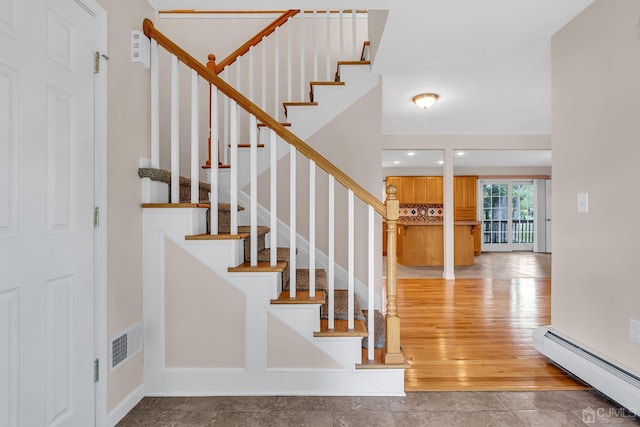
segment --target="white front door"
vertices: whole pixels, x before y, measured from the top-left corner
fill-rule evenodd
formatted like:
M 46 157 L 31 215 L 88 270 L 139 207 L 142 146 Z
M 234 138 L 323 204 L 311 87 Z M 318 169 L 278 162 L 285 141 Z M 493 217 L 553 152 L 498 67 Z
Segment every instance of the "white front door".
M 93 57 L 95 49 L 95 18 L 74 0 L 5 0 L 0 3 L 0 370 L 0 426 L 90 426 L 95 424 L 95 387 L 93 381 L 93 361 L 95 356 L 94 249 L 94 232 L 92 215 L 94 204 L 94 88 Z

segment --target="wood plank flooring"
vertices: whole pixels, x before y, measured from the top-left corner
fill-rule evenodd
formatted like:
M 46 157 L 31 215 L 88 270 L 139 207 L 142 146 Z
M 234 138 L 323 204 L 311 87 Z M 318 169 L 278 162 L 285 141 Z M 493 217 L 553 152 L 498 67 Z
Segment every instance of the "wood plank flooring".
M 522 278 L 518 279 L 458 279 L 454 281 L 439 279 L 398 279 L 398 311 L 401 321 L 401 340 L 405 356 L 411 367 L 405 373 L 405 391 L 466 390 L 581 390 L 587 388 L 553 365 L 535 350 L 532 343 L 532 333 L 538 326 L 550 324 L 551 282 L 548 278 Z

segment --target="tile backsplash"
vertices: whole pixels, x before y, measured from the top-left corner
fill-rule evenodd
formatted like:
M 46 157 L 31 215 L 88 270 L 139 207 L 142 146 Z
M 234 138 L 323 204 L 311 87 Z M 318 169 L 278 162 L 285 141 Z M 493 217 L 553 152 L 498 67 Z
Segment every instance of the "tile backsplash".
M 399 220 L 407 222 L 413 221 L 418 222 L 442 222 L 444 217 L 444 209 L 443 204 L 400 204 L 400 216 Z

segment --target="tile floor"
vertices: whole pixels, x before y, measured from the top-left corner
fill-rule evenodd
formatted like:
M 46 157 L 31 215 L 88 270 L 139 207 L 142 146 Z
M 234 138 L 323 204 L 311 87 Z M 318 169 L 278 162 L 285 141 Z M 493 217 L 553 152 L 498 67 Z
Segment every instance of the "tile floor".
M 171 398 L 145 398 L 119 423 L 118 427 L 143 426 L 173 427 L 210 426 L 394 426 L 462 426 L 466 427 L 481 426 L 541 426 L 545 427 L 566 426 L 640 426 L 640 420 L 623 411 L 593 391 L 531 391 L 527 392 L 421 392 L 407 393 L 406 397 L 197 397 Z
M 523 278 L 544 278 L 551 277 L 551 254 L 527 252 L 487 252 L 475 257 L 475 266 L 456 266 L 454 271 L 456 278 L 491 278 L 500 279 Z M 410 278 L 442 278 L 443 267 L 411 267 L 398 264 L 397 273 L 399 279 Z M 386 257 L 383 257 L 383 273 L 386 278 Z

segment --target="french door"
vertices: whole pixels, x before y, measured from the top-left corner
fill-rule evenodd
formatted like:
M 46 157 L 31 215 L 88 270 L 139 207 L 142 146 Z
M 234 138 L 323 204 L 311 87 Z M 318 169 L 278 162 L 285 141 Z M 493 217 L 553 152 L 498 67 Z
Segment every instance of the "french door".
M 480 184 L 482 203 L 482 251 L 522 251 L 533 250 L 535 201 L 534 186 L 531 180 L 520 181 L 512 180 L 495 180 L 491 181 L 481 180 Z

